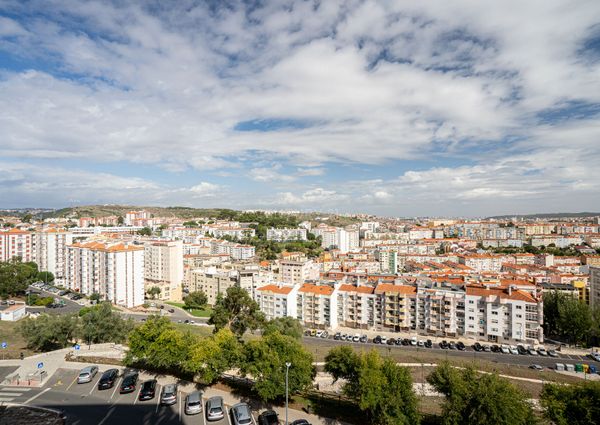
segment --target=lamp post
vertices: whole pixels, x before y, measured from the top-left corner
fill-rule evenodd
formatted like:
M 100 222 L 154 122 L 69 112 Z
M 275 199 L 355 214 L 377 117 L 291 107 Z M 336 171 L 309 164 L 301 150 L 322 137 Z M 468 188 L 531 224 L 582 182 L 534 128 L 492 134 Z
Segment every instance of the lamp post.
M 285 388 L 286 393 L 285 412 L 285 425 L 288 425 L 288 374 L 291 364 L 290 362 L 286 362 L 285 364 L 286 368 L 285 383 L 286 390 Z

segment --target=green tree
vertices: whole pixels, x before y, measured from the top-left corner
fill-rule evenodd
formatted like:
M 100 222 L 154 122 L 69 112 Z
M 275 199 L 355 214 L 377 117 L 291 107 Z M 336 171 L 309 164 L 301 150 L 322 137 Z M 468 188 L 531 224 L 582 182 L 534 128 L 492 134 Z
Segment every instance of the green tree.
M 214 383 L 221 375 L 225 371 L 238 365 L 241 357 L 241 344 L 232 332 L 227 329 L 222 329 L 210 337 L 199 340 L 191 346 L 188 357 L 184 360 L 183 369 L 186 371 L 193 374 L 196 381 L 208 385 Z
M 596 381 L 586 381 L 577 384 L 563 385 L 549 383 L 544 385 L 540 398 L 540 402 L 544 410 L 545 416 L 556 425 L 590 425 L 600 423 L 600 382 Z
M 586 304 L 578 299 L 570 297 L 564 297 L 563 301 L 559 305 L 558 327 L 560 332 L 561 337 L 566 339 L 572 343 L 579 343 L 587 340 L 592 328 L 592 317 L 590 307 Z
M 124 224 L 124 220 L 123 216 L 119 216 L 117 219 L 117 221 L 118 225 L 122 225 Z
M 0 297 L 5 298 L 9 296 L 13 296 L 19 294 L 24 293 L 28 286 L 36 280 L 38 269 L 36 264 L 32 262 L 21 262 L 19 258 L 14 258 L 7 262 L 0 262 Z
M 150 296 L 152 300 L 156 299 L 156 296 L 160 295 L 161 291 L 161 288 L 157 286 L 152 286 L 152 287 L 148 289 L 146 293 Z
M 30 223 L 33 217 L 31 214 L 28 213 L 23 216 L 22 221 L 24 223 Z
M 312 364 L 313 360 L 312 354 L 306 351 L 300 343 L 292 338 L 276 332 L 265 336 L 261 339 L 248 342 L 244 347 L 244 358 L 240 366 L 240 371 L 245 375 L 249 375 L 255 380 L 254 389 L 261 398 L 266 401 L 278 399 L 285 395 L 285 385 L 286 361 L 291 363 L 288 376 L 290 393 L 295 393 L 306 389 L 310 387 L 317 371 Z
M 175 328 L 168 318 L 154 315 L 148 317 L 147 321 L 142 325 L 137 327 L 129 334 L 128 343 L 129 349 L 126 355 L 125 360 L 126 364 L 134 364 L 139 362 L 151 364 L 151 361 L 148 360 L 152 352 L 151 347 L 166 330 L 174 330 Z
M 360 369 L 360 358 L 350 346 L 343 345 L 332 348 L 325 357 L 325 371 L 331 375 L 334 379 L 336 381 L 340 379 L 346 379 L 349 384 L 357 383 Z M 354 391 L 350 391 L 350 393 L 354 393 Z
M 537 423 L 531 406 L 528 402 L 526 395 L 506 379 L 500 377 L 496 374 L 480 374 L 471 367 L 460 370 L 452 367 L 447 361 L 439 366 L 428 376 L 427 381 L 439 392 L 447 396 L 443 406 L 442 422 L 447 425 L 457 425 L 461 424 L 470 425 L 498 424 L 503 425 L 528 425 Z
M 89 296 L 89 300 L 99 302 L 101 298 L 100 294 L 95 292 Z
M 303 333 L 303 329 L 301 323 L 296 319 L 292 317 L 286 316 L 280 318 L 276 318 L 266 322 L 263 328 L 263 335 L 267 335 L 275 332 L 279 332 L 280 334 L 289 336 L 297 340 L 301 340 Z
M 188 227 L 197 227 L 198 225 L 199 224 L 195 221 L 187 221 L 183 223 L 183 226 Z
M 558 335 L 559 307 L 562 302 L 564 295 L 557 291 L 552 291 L 543 294 L 544 331 L 546 335 Z
M 208 323 L 215 326 L 215 332 L 224 328 L 228 328 L 235 334 L 241 337 L 248 329 L 253 330 L 258 329 L 264 322 L 264 315 L 260 312 L 258 304 L 250 298 L 248 292 L 239 287 L 231 287 L 227 289 L 226 297 L 218 296 L 210 318 Z
M 67 347 L 71 345 L 76 332 L 78 323 L 77 316 L 73 315 L 52 315 L 42 314 L 36 319 L 26 318 L 19 323 L 19 331 L 26 341 L 28 348 L 38 351 L 49 351 Z
M 49 283 L 53 282 L 55 279 L 53 273 L 47 271 L 37 272 L 36 278 L 37 280 Z
M 143 227 L 143 228 L 137 231 L 138 236 L 139 235 L 146 236 L 151 236 L 152 234 L 152 229 L 148 227 Z
M 204 309 L 208 303 L 208 299 L 205 293 L 201 291 L 195 291 L 190 293 L 185 297 L 183 299 L 186 309 Z
M 81 315 L 78 334 L 82 340 L 89 344 L 110 342 L 119 343 L 126 341 L 128 335 L 134 327 L 132 319 L 125 320 L 117 313 L 112 310 L 111 303 L 105 302 L 98 305 L 91 307 Z

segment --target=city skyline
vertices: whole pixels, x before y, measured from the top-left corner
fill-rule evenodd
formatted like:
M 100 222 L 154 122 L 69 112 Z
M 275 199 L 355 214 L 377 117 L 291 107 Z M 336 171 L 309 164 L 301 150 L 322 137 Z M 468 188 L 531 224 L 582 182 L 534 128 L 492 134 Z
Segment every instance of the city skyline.
M 417 5 L 403 2 L 292 2 L 236 3 L 223 8 L 220 2 L 179 2 L 169 10 L 152 1 L 121 6 L 111 2 L 56 1 L 3 2 L 0 6 L 0 172 L 0 202 L 6 209 L 30 206 L 58 208 L 71 205 L 116 204 L 353 212 L 392 216 L 478 216 L 600 210 L 599 138 L 600 90 L 600 6 L 591 2 L 451 2 L 429 2 Z

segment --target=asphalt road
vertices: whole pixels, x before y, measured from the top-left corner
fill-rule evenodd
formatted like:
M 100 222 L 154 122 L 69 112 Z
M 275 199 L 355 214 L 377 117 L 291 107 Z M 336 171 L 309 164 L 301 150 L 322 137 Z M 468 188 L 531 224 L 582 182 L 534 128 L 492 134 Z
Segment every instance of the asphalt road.
M 119 388 L 122 378 L 117 381 L 112 389 L 98 390 L 97 384 L 102 372 L 111 366 L 101 366 L 100 371 L 91 383 L 81 384 L 75 383 L 79 371 L 63 369 L 58 370 L 43 388 L 30 388 L 0 387 L 0 397 L 3 401 L 62 410 L 67 416 L 67 425 L 108 425 L 115 424 L 138 425 L 173 425 L 177 424 L 192 425 L 204 425 L 208 424 L 203 414 L 189 416 L 184 413 L 184 402 L 186 393 L 179 391 L 177 404 L 169 406 L 163 406 L 159 404 L 161 387 L 157 385 L 156 395 L 153 400 L 139 401 L 138 396 L 142 380 L 138 381 L 137 389 L 133 393 L 119 394 Z M 216 425 L 230 425 L 229 420 L 226 416 L 223 420 L 209 423 Z
M 325 339 L 305 336 L 303 339 L 304 344 L 321 346 L 325 349 L 337 345 L 347 345 L 359 347 L 379 347 L 384 349 L 405 351 L 414 354 L 418 356 L 418 353 L 429 353 L 437 355 L 441 358 L 456 359 L 456 358 L 480 360 L 484 360 L 497 363 L 528 366 L 534 364 L 538 364 L 547 367 L 554 367 L 556 363 L 571 364 L 582 363 L 593 364 L 600 369 L 600 362 L 597 362 L 588 357 L 576 355 L 567 355 L 561 354 L 556 358 L 546 356 L 518 355 L 488 352 L 477 352 L 468 346 L 465 351 L 445 349 L 441 349 L 437 344 L 430 348 L 424 348 L 409 346 L 404 346 L 373 344 L 372 342 L 364 343 L 357 343 L 335 340 L 331 338 Z

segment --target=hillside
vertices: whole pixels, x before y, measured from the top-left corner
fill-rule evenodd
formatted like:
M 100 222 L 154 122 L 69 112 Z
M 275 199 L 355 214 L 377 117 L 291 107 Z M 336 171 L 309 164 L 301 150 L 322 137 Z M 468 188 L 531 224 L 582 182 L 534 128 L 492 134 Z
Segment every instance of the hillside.
M 225 209 L 201 209 L 177 206 L 169 207 L 138 206 L 126 205 L 90 205 L 88 206 L 81 206 L 64 208 L 41 214 L 41 218 L 75 217 L 73 218 L 86 217 L 124 216 L 127 212 L 132 211 L 145 210 L 158 217 L 174 217 L 186 219 L 189 218 L 213 216 L 219 216 Z
M 526 219 L 559 219 L 574 218 L 595 217 L 600 216 L 600 212 L 577 212 L 573 213 L 542 213 L 523 215 L 505 215 L 486 217 L 489 219 L 509 219 L 513 218 Z

